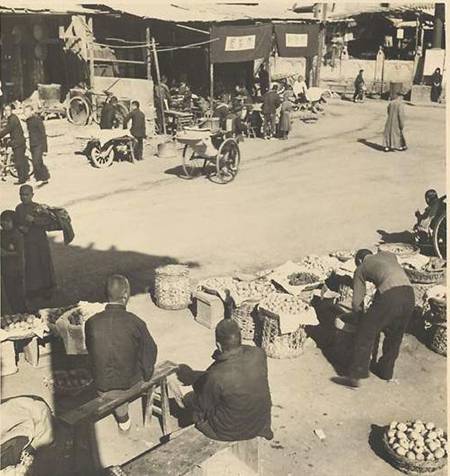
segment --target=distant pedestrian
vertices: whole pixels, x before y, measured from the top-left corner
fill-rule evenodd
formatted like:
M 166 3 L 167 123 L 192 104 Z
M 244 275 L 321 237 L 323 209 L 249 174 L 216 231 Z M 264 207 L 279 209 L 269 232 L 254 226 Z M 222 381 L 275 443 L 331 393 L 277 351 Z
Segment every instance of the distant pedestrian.
M 388 106 L 388 115 L 385 126 L 384 133 L 384 152 L 395 151 L 405 151 L 407 147 L 404 135 L 405 115 L 403 98 L 401 94 L 397 94 Z
M 118 100 L 114 95 L 108 100 L 110 101 L 105 102 L 101 111 L 100 126 L 101 129 L 112 129 L 116 125 L 117 117 L 116 118 Z
M 265 63 L 263 63 L 260 68 L 258 76 L 258 80 L 260 88 L 261 96 L 265 96 L 264 95 L 267 91 L 268 93 L 270 82 L 269 74 L 264 64 Z
M 11 141 L 11 145 L 13 152 L 13 159 L 18 175 L 18 182 L 15 184 L 24 184 L 28 180 L 29 168 L 28 162 L 25 155 L 26 147 L 26 142 L 22 126 L 20 120 L 14 113 L 14 106 L 11 104 L 4 107 L 4 114 L 7 120 L 7 124 L 0 132 L 0 138 L 4 137 L 9 134 Z
M 35 180 L 40 182 L 47 183 L 50 177 L 49 172 L 43 161 L 43 157 L 48 151 L 47 137 L 44 122 L 34 111 L 33 107 L 31 105 L 27 105 L 24 110 L 25 114 L 27 127 L 29 135 L 29 145 L 33 164 Z
M 274 84 L 271 91 L 266 92 L 263 98 L 263 105 L 262 110 L 264 117 L 264 133 L 266 139 L 271 139 L 276 131 L 276 112 L 281 104 L 281 100 L 278 92 L 278 88 L 277 84 Z
M 286 96 L 281 106 L 281 112 L 279 126 L 280 139 L 287 140 L 288 136 L 291 129 L 291 119 L 292 103 L 289 99 L 289 96 Z
M 124 129 L 126 129 L 129 121 L 131 120 L 131 126 L 130 131 L 131 135 L 135 138 L 137 142 L 134 150 L 135 160 L 143 160 L 143 140 L 146 136 L 145 115 L 140 109 L 140 103 L 136 100 L 131 102 L 131 112 L 125 117 L 124 124 Z
M 364 70 L 361 69 L 358 74 L 356 78 L 354 83 L 355 91 L 353 97 L 353 102 L 357 103 L 358 99 L 359 101 L 363 102 L 364 98 L 365 85 L 365 81 L 363 77 Z
M 436 68 L 431 78 L 432 83 L 431 88 L 431 101 L 434 102 L 438 102 L 440 98 L 442 91 L 442 83 L 443 79 L 440 68 Z

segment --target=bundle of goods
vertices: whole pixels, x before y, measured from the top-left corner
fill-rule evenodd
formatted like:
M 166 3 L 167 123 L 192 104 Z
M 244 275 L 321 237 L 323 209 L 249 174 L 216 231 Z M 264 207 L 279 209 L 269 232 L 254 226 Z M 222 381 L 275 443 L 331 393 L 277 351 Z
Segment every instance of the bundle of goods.
M 191 289 L 189 275 L 189 267 L 182 265 L 166 265 L 155 270 L 155 298 L 157 306 L 163 309 L 170 310 L 178 310 L 187 308 L 191 302 Z
M 37 316 L 29 314 L 17 314 L 13 315 L 2 316 L 0 320 L 1 329 L 8 333 L 8 339 L 21 339 L 31 337 L 35 335 L 42 337 L 44 333 L 48 331 L 47 326 L 41 318 Z
M 399 257 L 404 257 L 413 255 L 418 254 L 420 250 L 417 246 L 407 243 L 382 243 L 378 245 L 379 251 L 383 251 L 390 252 L 395 254 Z
M 53 376 L 50 378 L 46 377 L 44 380 L 44 385 L 56 394 L 72 396 L 76 396 L 92 384 L 93 380 L 88 370 L 81 368 L 82 369 L 62 370 L 57 370 L 53 372 Z
M 411 264 L 407 262 L 403 263 L 403 267 L 411 282 L 411 283 L 426 284 L 433 284 L 439 282 L 443 280 L 445 276 L 446 266 L 446 262 L 438 258 L 433 257 L 424 265 L 420 269 Z
M 391 463 L 398 469 L 407 474 L 431 473 L 444 467 L 447 462 L 447 434 L 440 428 L 436 428 L 435 423 L 424 423 L 418 420 L 401 423 L 394 421 L 386 429 L 383 436 L 383 445 Z
M 291 358 L 296 357 L 302 353 L 304 343 L 306 339 L 305 325 L 319 325 L 314 309 L 302 299 L 296 296 L 277 293 L 273 293 L 262 300 L 258 306 L 258 315 L 260 316 L 262 327 L 261 346 L 265 349 L 267 356 L 275 358 Z
M 355 251 L 353 250 L 339 250 L 331 253 L 330 254 L 331 257 L 335 257 L 336 258 L 340 261 L 342 262 L 346 262 L 352 259 L 354 259 L 355 255 Z

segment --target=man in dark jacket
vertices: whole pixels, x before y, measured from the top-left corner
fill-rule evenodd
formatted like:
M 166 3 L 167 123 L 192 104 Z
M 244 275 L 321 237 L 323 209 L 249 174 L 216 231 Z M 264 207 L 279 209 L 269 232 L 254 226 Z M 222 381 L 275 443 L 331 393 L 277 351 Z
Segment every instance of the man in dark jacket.
M 131 120 L 131 124 L 130 133 L 137 141 L 136 147 L 134 152 L 136 160 L 142 160 L 143 156 L 143 140 L 146 136 L 145 115 L 140 109 L 140 105 L 138 101 L 132 101 L 131 106 L 131 111 L 126 117 L 124 121 L 124 129 L 126 129 L 129 121 Z
M 372 364 L 373 371 L 383 380 L 392 381 L 395 363 L 399 353 L 403 336 L 414 310 L 415 302 L 414 291 L 406 274 L 398 262 L 395 254 L 387 252 L 379 252 L 374 256 L 370 250 L 358 250 L 355 259 L 357 268 L 354 274 L 352 309 L 354 313 L 361 315 L 356 337 L 353 355 L 347 377 L 334 379 L 336 383 L 358 388 L 360 379 L 368 378 L 371 358 L 375 360 Z M 375 284 L 377 291 L 373 303 L 367 312 L 363 315 L 363 305 L 366 292 L 366 281 Z M 383 353 L 380 359 L 376 362 L 380 332 L 384 332 Z
M 47 136 L 43 120 L 39 116 L 35 114 L 32 105 L 27 105 L 24 110 L 29 137 L 29 145 L 33 163 L 35 181 L 40 181 L 45 183 L 49 181 L 50 176 L 49 172 L 43 161 L 43 157 L 48 151 Z
M 144 322 L 135 315 L 126 311 L 126 307 L 130 294 L 130 286 L 128 280 L 120 275 L 113 275 L 108 279 L 107 290 L 109 302 L 104 311 L 92 316 L 85 325 L 86 345 L 92 366 L 94 382 L 99 395 L 115 398 L 120 397 L 126 391 L 134 387 L 138 388 L 143 381 L 148 381 L 152 378 L 157 355 L 157 347 Z M 114 413 L 121 431 L 129 431 L 131 423 L 128 413 L 128 402 L 116 408 Z
M 4 109 L 4 114 L 7 119 L 7 125 L 0 132 L 0 138 L 1 138 L 9 134 L 11 141 L 11 145 L 13 152 L 13 158 L 17 171 L 19 180 L 18 180 L 17 184 L 23 184 L 28 180 L 29 167 L 28 162 L 25 156 L 26 144 L 24 135 L 21 123 L 18 117 L 13 113 L 14 107 L 13 105 L 7 105 Z
M 106 101 L 103 106 L 101 113 L 100 124 L 99 124 L 101 129 L 113 129 L 116 119 L 116 110 L 118 102 L 117 98 L 114 96 L 112 96 L 109 101 Z
M 192 384 L 194 391 L 182 397 L 183 392 L 176 379 L 169 379 L 170 387 L 178 403 L 192 411 L 196 427 L 209 438 L 225 441 L 236 441 L 250 439 L 260 436 L 270 439 L 274 438 L 271 428 L 271 398 L 268 380 L 267 359 L 265 353 L 261 348 L 241 345 L 241 335 L 239 327 L 236 322 L 230 319 L 224 319 L 216 326 L 216 341 L 217 349 L 213 355 L 214 363 L 204 372 L 196 372 L 185 365 L 181 365 L 177 375 L 179 380 L 185 384 Z
M 264 122 L 265 138 L 268 139 L 272 138 L 276 131 L 276 112 L 277 108 L 281 105 L 281 101 L 280 97 L 278 93 L 278 86 L 274 84 L 271 91 L 266 92 L 263 97 L 263 105 L 262 110 L 264 117 Z

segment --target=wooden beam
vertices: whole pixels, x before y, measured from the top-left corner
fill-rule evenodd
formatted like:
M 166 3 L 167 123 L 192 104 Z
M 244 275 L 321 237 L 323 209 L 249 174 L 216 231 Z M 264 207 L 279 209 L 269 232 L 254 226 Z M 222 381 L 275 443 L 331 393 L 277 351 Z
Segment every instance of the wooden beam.
M 177 24 L 176 25 L 177 27 L 192 31 L 208 35 L 210 35 L 210 32 L 206 31 L 191 27 L 183 25 Z
M 146 30 L 146 41 L 147 47 L 145 51 L 146 51 L 147 75 L 147 79 L 151 80 L 152 79 L 151 74 L 151 44 L 150 29 L 147 25 Z
M 89 62 L 89 83 L 91 88 L 95 87 L 94 86 L 94 78 L 95 74 L 94 61 L 94 52 L 93 43 L 89 42 L 87 46 Z M 93 38 L 94 38 L 93 22 L 93 18 L 91 15 L 87 20 L 87 24 Z
M 122 60 L 107 58 L 98 58 L 94 57 L 93 60 L 95 62 L 114 63 L 132 64 L 136 64 L 147 65 L 147 61 L 127 60 Z
M 157 85 L 160 89 L 161 88 L 161 82 L 159 64 L 158 57 L 155 40 L 156 39 L 152 38 L 152 48 L 154 56 L 155 65 L 156 73 Z M 165 110 L 163 98 L 160 90 L 160 95 L 159 93 L 161 112 L 162 122 L 163 123 L 159 125 L 162 126 L 162 130 L 165 136 L 166 132 L 165 115 Z

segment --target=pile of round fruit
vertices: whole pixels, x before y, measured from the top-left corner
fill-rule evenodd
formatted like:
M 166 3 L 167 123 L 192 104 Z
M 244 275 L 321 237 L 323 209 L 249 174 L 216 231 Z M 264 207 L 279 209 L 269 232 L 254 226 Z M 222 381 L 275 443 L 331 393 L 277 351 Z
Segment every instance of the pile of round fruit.
M 4 331 L 13 333 L 24 334 L 34 331 L 32 330 L 37 327 L 42 325 L 43 321 L 38 317 L 34 315 L 26 314 L 14 314 L 16 315 L 2 316 L 1 319 L 1 327 Z
M 320 276 L 321 280 L 327 278 L 338 266 L 339 262 L 336 258 L 328 256 L 309 255 L 304 258 L 299 264 L 306 271 L 308 271 Z
M 416 420 L 411 422 L 399 423 L 395 421 L 392 422 L 386 432 L 386 442 L 391 450 L 397 455 L 413 462 L 428 462 L 441 460 L 447 456 L 447 437 L 445 433 L 441 428 L 437 428 L 433 422 L 424 423 L 420 420 Z
M 198 286 L 201 289 L 208 289 L 222 291 L 229 289 L 233 284 L 233 279 L 230 277 L 211 277 L 213 278 L 208 278 L 200 282 Z
M 308 272 L 296 272 L 298 273 L 293 273 L 291 274 L 287 277 L 288 281 L 291 286 L 302 286 L 314 283 L 316 283 L 320 282 L 320 278 L 316 275 Z
M 262 280 L 244 281 L 240 281 L 234 280 L 230 290 L 231 295 L 235 301 L 239 302 L 243 302 L 249 300 L 258 300 L 262 299 L 275 291 L 275 289 L 271 282 L 267 280 L 261 279 Z
M 310 310 L 309 304 L 299 297 L 286 294 L 276 293 L 272 293 L 260 302 L 259 307 L 278 315 L 282 314 L 286 314 L 297 315 Z

